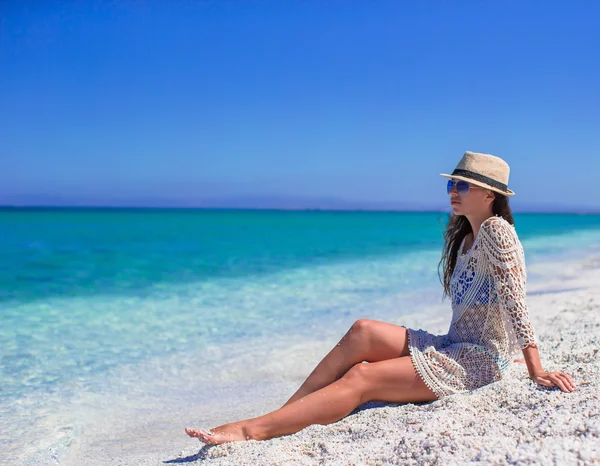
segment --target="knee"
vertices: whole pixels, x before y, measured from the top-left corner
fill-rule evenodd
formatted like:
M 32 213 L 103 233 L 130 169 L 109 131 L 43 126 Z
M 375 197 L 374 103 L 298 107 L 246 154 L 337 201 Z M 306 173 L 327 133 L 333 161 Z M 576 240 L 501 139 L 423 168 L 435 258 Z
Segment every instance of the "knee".
M 372 333 L 375 321 L 368 319 L 362 318 L 355 321 L 351 327 L 348 332 L 351 335 L 357 336 L 361 336 L 368 335 Z
M 352 344 L 357 345 L 356 348 L 359 348 L 363 351 L 365 351 L 375 332 L 375 327 L 376 321 L 370 319 L 362 318 L 354 322 L 346 334 L 343 339 L 348 340 Z
M 370 376 L 371 364 L 362 362 L 353 365 L 340 379 L 339 382 L 344 384 L 350 392 L 356 396 L 358 404 L 360 404 L 366 401 L 369 392 L 371 388 L 369 381 Z
M 346 380 L 353 383 L 362 382 L 368 380 L 368 373 L 371 368 L 369 363 L 365 363 L 361 362 L 353 365 L 342 377 L 341 379 Z

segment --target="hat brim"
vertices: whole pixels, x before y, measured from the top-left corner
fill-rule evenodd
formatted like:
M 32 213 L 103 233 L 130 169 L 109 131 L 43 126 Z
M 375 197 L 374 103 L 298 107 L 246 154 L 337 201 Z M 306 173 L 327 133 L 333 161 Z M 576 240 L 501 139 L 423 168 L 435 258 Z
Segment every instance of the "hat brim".
M 440 174 L 440 176 L 451 179 L 454 179 L 466 181 L 471 184 L 479 186 L 497 192 L 506 196 L 512 196 L 515 194 L 512 190 L 507 188 L 507 191 L 503 191 L 495 187 L 489 185 L 485 183 L 465 177 L 447 174 Z

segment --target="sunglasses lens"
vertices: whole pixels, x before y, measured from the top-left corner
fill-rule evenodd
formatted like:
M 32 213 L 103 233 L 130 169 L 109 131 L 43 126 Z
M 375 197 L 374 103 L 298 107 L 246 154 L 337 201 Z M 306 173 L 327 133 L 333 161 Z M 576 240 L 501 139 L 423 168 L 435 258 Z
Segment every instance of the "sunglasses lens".
M 447 183 L 447 193 L 449 194 L 452 188 L 454 183 L 452 179 L 449 179 Z
M 468 193 L 470 191 L 470 187 L 467 181 L 460 180 L 456 182 L 457 190 L 460 195 L 464 195 Z

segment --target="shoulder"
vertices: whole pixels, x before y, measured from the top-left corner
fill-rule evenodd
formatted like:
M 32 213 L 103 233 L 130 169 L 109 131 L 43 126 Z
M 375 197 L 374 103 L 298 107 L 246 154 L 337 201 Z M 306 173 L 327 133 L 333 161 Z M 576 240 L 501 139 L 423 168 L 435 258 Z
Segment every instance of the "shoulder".
M 512 247 L 519 242 L 517 234 L 514 226 L 501 216 L 494 215 L 485 220 L 482 223 L 480 227 L 480 234 L 493 245 L 498 248 L 504 249 Z
M 506 219 L 498 215 L 493 215 L 482 222 L 481 226 L 480 228 L 488 232 L 497 231 L 514 231 L 514 225 L 510 224 Z

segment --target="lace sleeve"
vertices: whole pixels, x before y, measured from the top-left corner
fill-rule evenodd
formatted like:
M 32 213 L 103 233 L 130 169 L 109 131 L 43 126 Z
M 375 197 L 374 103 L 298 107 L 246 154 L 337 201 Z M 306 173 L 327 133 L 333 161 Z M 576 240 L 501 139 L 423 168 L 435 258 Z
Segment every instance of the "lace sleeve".
M 478 234 L 482 234 L 482 242 L 485 253 L 490 262 L 488 266 L 494 279 L 496 290 L 504 315 L 510 322 L 512 329 L 508 328 L 509 332 L 517 341 L 512 344 L 523 350 L 530 345 L 536 346 L 537 340 L 533 326 L 530 320 L 526 300 L 526 281 L 527 277 L 524 253 L 521 245 L 513 226 L 501 217 L 492 217 L 482 223 Z

